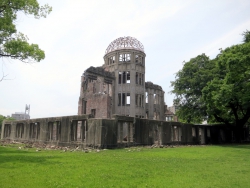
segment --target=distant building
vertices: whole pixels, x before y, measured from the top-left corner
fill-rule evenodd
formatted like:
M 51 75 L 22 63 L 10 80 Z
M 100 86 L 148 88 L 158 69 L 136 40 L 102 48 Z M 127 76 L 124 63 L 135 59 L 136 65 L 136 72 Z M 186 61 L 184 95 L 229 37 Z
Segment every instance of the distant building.
M 176 115 L 177 110 L 178 112 L 179 107 L 178 106 L 174 106 L 168 107 L 166 106 L 167 109 L 165 109 L 165 113 L 166 121 L 172 121 L 177 122 L 178 121 L 178 117 Z
M 16 120 L 21 120 L 30 119 L 30 114 L 29 116 L 30 110 L 30 105 L 28 105 L 26 104 L 25 108 L 25 112 L 16 112 L 10 116 Z
M 30 119 L 30 118 L 29 114 L 26 114 L 22 112 L 16 112 L 10 116 L 16 120 L 21 120 Z
M 168 107 L 168 110 L 175 114 L 176 114 L 177 110 L 178 112 L 179 106 L 170 106 L 172 107 Z

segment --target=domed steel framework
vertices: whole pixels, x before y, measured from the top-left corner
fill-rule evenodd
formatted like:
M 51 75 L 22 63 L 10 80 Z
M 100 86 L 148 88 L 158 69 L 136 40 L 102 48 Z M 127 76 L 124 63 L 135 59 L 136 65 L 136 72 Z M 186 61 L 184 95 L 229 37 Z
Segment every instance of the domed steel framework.
M 127 36 L 129 37 L 122 37 L 118 38 L 111 43 L 110 44 L 107 48 L 105 52 L 105 54 L 106 54 L 113 51 L 121 49 L 134 49 L 139 50 L 143 52 L 144 52 L 144 47 L 142 43 L 135 38 L 131 37 Z

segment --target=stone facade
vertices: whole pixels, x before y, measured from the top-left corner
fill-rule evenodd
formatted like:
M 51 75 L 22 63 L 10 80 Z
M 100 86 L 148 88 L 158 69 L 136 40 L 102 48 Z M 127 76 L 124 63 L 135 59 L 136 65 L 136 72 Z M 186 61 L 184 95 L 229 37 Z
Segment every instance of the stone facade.
M 162 146 L 160 145 L 187 144 L 204 144 L 233 143 L 235 140 L 234 134 L 235 136 L 236 128 L 222 125 L 201 125 L 185 124 L 178 122 L 171 122 L 138 118 L 125 116 L 115 115 L 111 118 L 107 119 L 103 118 L 92 118 L 92 115 L 80 115 L 76 116 L 69 116 L 45 118 L 34 119 L 15 121 L 17 120 L 8 121 L 4 120 L 2 127 L 1 139 L 6 141 L 33 142 L 51 145 L 77 147 L 83 148 L 87 147 L 102 148 L 114 148 L 134 146 L 153 145 Z M 249 132 L 248 128 L 245 128 L 241 133 L 242 140 L 248 140 Z
M 146 56 L 143 45 L 136 39 L 131 37 L 122 37 L 113 41 L 108 47 L 104 56 L 104 63 L 102 67 L 91 67 L 86 70 L 85 71 L 82 76 L 80 94 L 78 105 L 78 115 L 87 114 L 91 114 L 95 117 L 100 118 L 111 118 L 113 114 L 117 114 L 125 116 L 135 117 L 159 120 L 165 120 L 165 111 L 164 92 L 161 87 L 151 82 L 145 82 L 145 60 Z

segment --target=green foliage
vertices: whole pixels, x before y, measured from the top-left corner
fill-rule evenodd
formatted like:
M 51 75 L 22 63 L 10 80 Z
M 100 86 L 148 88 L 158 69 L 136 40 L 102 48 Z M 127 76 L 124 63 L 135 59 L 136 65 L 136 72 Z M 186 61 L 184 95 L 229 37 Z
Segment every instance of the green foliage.
M 169 187 L 174 188 L 187 187 L 198 188 L 225 187 L 229 188 L 242 187 L 249 187 L 250 165 L 250 145 L 232 145 L 230 146 L 203 146 L 149 149 L 145 148 L 132 148 L 113 150 L 109 150 L 97 152 L 85 153 L 81 151 L 77 152 L 67 152 L 43 150 L 38 152 L 33 149 L 23 149 L 19 150 L 17 145 L 13 148 L 0 146 L 0 170 L 1 188 L 7 187 L 12 188 L 47 187 L 45 188 L 56 187 Z
M 171 91 L 176 95 L 174 102 L 175 105 L 179 106 L 179 110 L 177 112 L 178 117 L 183 121 L 189 123 L 199 123 L 207 117 L 206 108 L 205 104 L 202 98 L 202 90 L 206 85 L 208 81 L 212 80 L 213 76 L 213 72 L 212 71 L 215 66 L 214 62 L 209 60 L 209 57 L 204 54 L 201 54 L 194 58 L 184 64 L 183 69 L 179 71 L 176 75 L 176 80 L 171 82 L 171 85 L 175 88 Z
M 44 50 L 41 50 L 37 44 L 29 44 L 28 39 L 24 34 L 17 32 L 15 24 L 17 17 L 17 12 L 22 12 L 28 15 L 32 15 L 36 18 L 44 17 L 51 12 L 52 8 L 47 5 L 40 6 L 37 0 L 1 0 L 0 5 L 0 57 L 6 57 L 20 60 L 27 63 L 34 61 L 40 61 L 45 58 Z
M 246 30 L 247 31 L 243 32 L 242 36 L 243 34 L 243 42 L 245 43 L 250 42 L 250 31 Z
M 222 51 L 214 60 L 209 60 L 207 56 L 205 66 L 196 66 L 204 61 L 198 56 L 192 59 L 184 65 L 183 69 L 178 72 L 176 76 L 176 81 L 171 83 L 174 88 L 172 92 L 176 95 L 175 103 L 180 105 L 180 112 L 177 114 L 181 116 L 180 118 L 194 123 L 196 119 L 205 119 L 204 116 L 207 117 L 210 122 L 222 122 L 226 124 L 233 124 L 241 128 L 249 121 L 250 115 L 250 57 L 250 43 L 248 43 L 249 33 L 248 30 L 245 34 L 245 43 L 229 47 Z
M 16 120 L 14 118 L 10 117 L 6 117 L 2 115 L 0 115 L 0 132 L 1 130 L 2 124 L 4 120 Z M 0 133 L 1 135 L 1 131 Z
M 236 45 L 225 49 L 222 53 L 218 55 L 216 59 L 217 65 L 217 70 L 220 74 L 217 76 L 210 82 L 207 85 L 203 90 L 203 97 L 206 102 L 208 113 L 211 114 L 216 113 L 218 117 L 216 119 L 219 121 L 226 123 L 233 123 L 239 126 L 243 126 L 247 122 L 250 117 L 250 65 L 250 43 L 243 43 L 245 44 Z

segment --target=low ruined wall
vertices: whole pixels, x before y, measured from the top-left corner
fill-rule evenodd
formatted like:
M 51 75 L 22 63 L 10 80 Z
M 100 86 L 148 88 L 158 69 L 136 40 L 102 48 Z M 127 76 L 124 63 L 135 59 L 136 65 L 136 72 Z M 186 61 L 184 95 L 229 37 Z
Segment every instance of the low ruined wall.
M 141 145 L 160 145 L 183 144 L 204 144 L 229 143 L 234 141 L 234 128 L 221 125 L 201 125 L 185 124 L 178 122 L 171 122 L 136 118 L 127 116 L 113 115 L 113 119 L 103 119 L 91 118 L 91 115 L 81 115 L 77 116 L 69 116 L 44 118 L 16 121 L 4 121 L 2 127 L 1 139 L 5 140 L 25 142 L 25 141 L 34 142 L 42 144 L 46 144 L 62 146 L 83 147 L 110 148 L 127 147 Z M 244 138 L 248 138 L 248 129 L 246 129 L 244 133 Z

